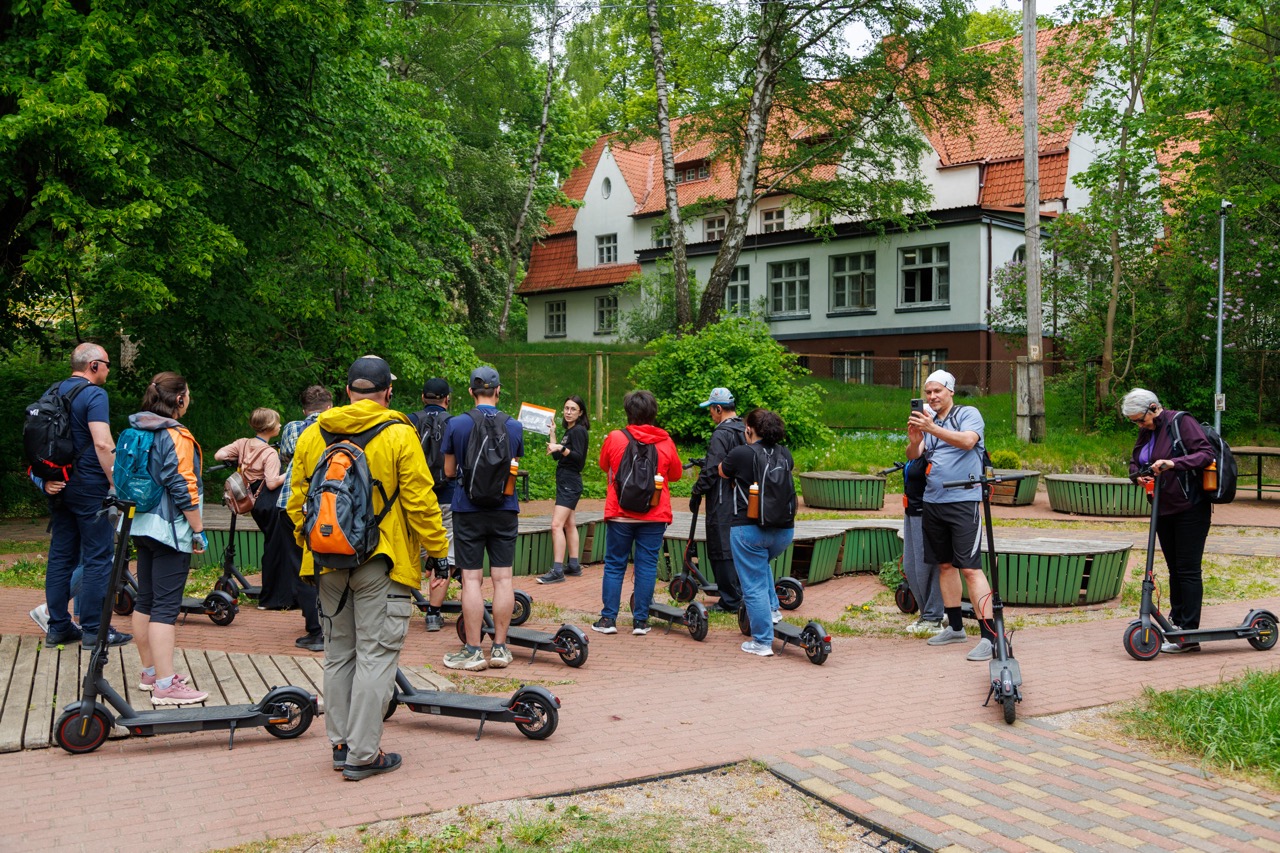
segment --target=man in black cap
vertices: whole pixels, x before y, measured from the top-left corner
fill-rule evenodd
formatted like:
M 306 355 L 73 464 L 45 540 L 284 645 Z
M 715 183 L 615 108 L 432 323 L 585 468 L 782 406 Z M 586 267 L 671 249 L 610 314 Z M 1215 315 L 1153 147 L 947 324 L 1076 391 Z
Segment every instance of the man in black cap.
M 448 411 L 452 390 L 444 378 L 436 377 L 425 381 L 421 396 L 422 410 L 408 415 L 418 431 L 421 445 L 435 484 L 434 489 L 440 507 L 442 522 L 449 540 L 448 567 L 452 569 L 454 561 L 452 506 L 456 483 L 444 475 L 444 435 L 451 417 Z M 444 626 L 441 607 L 446 597 L 450 572 L 442 568 L 429 579 L 429 600 L 425 620 L 428 632 L 439 631 Z
M 326 729 L 332 749 L 332 767 L 351 781 L 397 770 L 402 756 L 381 751 L 384 712 L 394 692 L 399 656 L 414 610 L 412 591 L 421 587 L 420 551 L 424 546 L 437 563 L 446 560 L 448 546 L 427 466 L 408 416 L 389 408 L 394 377 L 384 359 L 367 355 L 352 363 L 346 380 L 350 405 L 327 409 L 297 439 L 288 510 L 303 554 L 302 578 L 316 577 L 325 637 L 324 685 Z M 316 553 L 309 548 L 317 536 L 345 537 L 344 523 L 355 524 L 356 515 L 334 514 L 327 524 L 317 521 L 330 501 L 308 500 L 314 474 L 329 446 L 344 438 L 362 446 L 370 480 L 379 483 L 370 490 L 379 536 L 373 555 L 354 568 L 338 568 L 340 552 Z
M 716 387 L 700 406 L 707 409 L 714 427 L 705 459 L 698 478 L 693 487 L 690 508 L 692 512 L 698 496 L 704 496 L 707 552 L 719 594 L 719 601 L 711 610 L 737 613 L 742 600 L 739 582 L 730 547 L 730 526 L 734 516 L 731 493 L 732 483 L 718 475 L 719 466 L 733 449 L 745 443 L 743 421 L 737 416 L 734 398 L 728 388 Z
M 520 422 L 497 409 L 500 392 L 500 376 L 493 367 L 483 366 L 472 371 L 468 389 L 476 405 L 463 416 L 452 418 L 447 428 L 444 446 L 444 469 L 446 476 L 459 478 L 452 505 L 456 563 L 462 574 L 462 603 L 466 640 L 460 651 L 443 656 L 448 668 L 474 671 L 508 666 L 514 660 L 505 643 L 514 604 L 512 574 L 517 533 L 519 507 L 510 473 L 523 453 L 523 432 Z M 487 662 L 480 646 L 484 603 L 482 588 L 484 559 L 487 550 L 493 584 L 493 615 L 495 630 L 490 657 Z M 499 463 L 508 469 L 500 472 L 495 466 Z

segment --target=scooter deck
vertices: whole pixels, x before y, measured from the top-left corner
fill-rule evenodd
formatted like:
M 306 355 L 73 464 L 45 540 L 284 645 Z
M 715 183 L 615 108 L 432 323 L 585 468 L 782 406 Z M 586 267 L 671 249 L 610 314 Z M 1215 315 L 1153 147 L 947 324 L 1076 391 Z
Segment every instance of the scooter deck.
M 444 691 L 425 691 L 398 692 L 396 696 L 397 701 L 414 711 L 443 715 L 473 716 L 500 714 L 509 710 L 509 702 L 495 696 L 482 696 Z
M 507 632 L 508 642 L 519 646 L 535 647 L 534 646 L 551 648 L 555 638 L 555 634 L 531 629 L 512 627 Z M 481 631 L 486 635 L 492 636 L 495 632 L 492 626 L 484 625 Z
M 685 612 L 685 608 L 679 608 L 664 604 L 651 603 L 649 607 L 649 613 L 651 617 L 655 616 L 670 622 L 683 625 L 686 624 Z
M 1242 624 L 1231 628 L 1183 630 L 1162 632 L 1164 641 L 1169 642 L 1195 643 L 1247 639 L 1261 635 L 1258 628 L 1249 624 Z
M 1022 682 L 1022 678 L 1019 664 L 1014 658 L 1010 657 L 1002 661 L 998 659 L 994 658 L 989 662 L 989 669 L 990 677 L 993 682 L 1001 681 L 1003 674 L 1006 669 L 1009 671 L 1011 683 L 1015 687 L 1021 686 Z

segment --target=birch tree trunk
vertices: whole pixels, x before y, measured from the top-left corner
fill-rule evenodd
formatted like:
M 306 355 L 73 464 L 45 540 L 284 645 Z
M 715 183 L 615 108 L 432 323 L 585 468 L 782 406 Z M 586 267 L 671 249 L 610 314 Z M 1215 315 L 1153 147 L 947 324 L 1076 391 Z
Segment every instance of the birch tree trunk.
M 1038 140 L 1037 44 L 1036 0 L 1023 0 L 1023 81 L 1024 169 L 1025 190 L 1024 203 L 1025 269 L 1027 299 L 1028 407 L 1026 424 L 1018 423 L 1018 437 L 1023 441 L 1039 442 L 1045 439 L 1045 398 L 1044 391 L 1040 237 L 1040 194 Z

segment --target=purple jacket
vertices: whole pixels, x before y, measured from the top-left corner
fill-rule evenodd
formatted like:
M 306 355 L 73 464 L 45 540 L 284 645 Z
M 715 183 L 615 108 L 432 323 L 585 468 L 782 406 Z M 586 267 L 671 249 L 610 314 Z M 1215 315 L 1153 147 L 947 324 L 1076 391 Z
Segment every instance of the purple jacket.
M 1199 472 L 1213 460 L 1213 451 L 1202 428 L 1193 416 L 1187 415 L 1181 418 L 1178 425 L 1186 455 L 1176 456 L 1173 447 L 1174 441 L 1172 422 L 1177 412 L 1165 409 L 1155 418 L 1152 430 L 1141 429 L 1135 442 L 1129 467 L 1131 479 L 1143 465 L 1165 458 L 1174 464 L 1174 469 L 1159 475 L 1157 486 L 1160 490 L 1160 515 L 1165 516 L 1185 512 L 1203 500 Z M 1151 443 L 1151 452 L 1145 463 L 1139 461 L 1145 447 Z

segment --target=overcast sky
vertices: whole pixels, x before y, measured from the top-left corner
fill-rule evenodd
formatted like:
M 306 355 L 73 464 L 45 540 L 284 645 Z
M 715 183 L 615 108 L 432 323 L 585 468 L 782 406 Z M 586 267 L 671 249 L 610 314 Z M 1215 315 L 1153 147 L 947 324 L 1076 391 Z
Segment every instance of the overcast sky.
M 974 0 L 974 5 L 976 9 L 983 11 L 996 7 L 1003 7 L 1015 10 L 1020 12 L 1022 5 L 1021 0 Z M 1056 13 L 1058 8 L 1066 5 L 1065 0 L 1036 0 L 1036 11 L 1038 15 L 1050 15 Z

